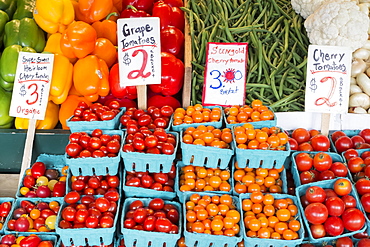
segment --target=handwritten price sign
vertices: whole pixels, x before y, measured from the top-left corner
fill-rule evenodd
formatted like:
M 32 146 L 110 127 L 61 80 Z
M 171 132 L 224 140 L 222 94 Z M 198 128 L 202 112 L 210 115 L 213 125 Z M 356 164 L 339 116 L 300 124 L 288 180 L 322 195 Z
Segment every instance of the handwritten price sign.
M 154 84 L 161 84 L 161 67 L 160 44 L 160 34 L 159 17 L 149 17 L 147 18 L 130 18 L 118 19 L 118 51 L 120 82 L 122 86 L 128 86 Z
M 305 101 L 305 111 L 310 112 L 333 113 L 344 113 L 348 111 L 349 90 L 351 69 L 351 65 L 352 53 L 350 49 L 346 47 L 310 45 L 308 51 L 306 86 Z
M 18 117 L 41 120 L 44 119 L 47 104 L 48 100 L 54 59 L 54 54 L 45 54 L 21 52 L 19 54 L 15 79 L 10 110 L 9 114 L 14 117 Z
M 243 105 L 245 101 L 245 93 L 246 73 L 248 49 L 248 43 L 216 43 L 210 42 L 207 46 L 206 63 L 203 92 L 203 105 L 219 105 L 224 106 L 239 105 Z

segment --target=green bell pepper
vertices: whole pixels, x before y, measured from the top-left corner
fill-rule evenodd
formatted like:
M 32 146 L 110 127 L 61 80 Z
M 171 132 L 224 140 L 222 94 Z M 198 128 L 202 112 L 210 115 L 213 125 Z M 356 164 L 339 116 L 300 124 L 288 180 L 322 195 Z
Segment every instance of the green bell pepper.
M 11 91 L 13 90 L 14 82 L 9 82 L 5 81 L 0 75 L 0 87 L 7 91 Z
M 16 10 L 17 6 L 17 0 L 0 0 L 0 10 L 1 10 L 5 11 L 8 15 L 10 19 L 13 19 L 13 15 Z
M 14 81 L 17 67 L 19 52 L 31 52 L 35 53 L 37 52 L 33 49 L 29 47 L 23 47 L 19 45 L 13 45 L 5 48 L 1 56 L 0 61 L 0 75 L 2 79 L 9 83 L 13 83 Z
M 13 19 L 16 19 L 20 20 L 26 17 L 31 18 L 33 17 L 33 11 L 35 7 L 36 1 L 37 0 L 18 0 L 17 3 L 17 8 L 13 16 Z
M 45 35 L 42 29 L 38 27 L 38 26 L 34 20 L 30 18 L 24 18 L 20 20 L 13 20 L 9 22 L 5 25 L 4 46 L 7 47 L 13 45 L 20 45 L 24 47 L 30 47 L 34 49 L 38 52 L 42 52 L 44 48 L 46 43 L 45 39 Z
M 2 10 L 0 10 L 0 49 L 3 45 L 3 41 L 5 25 L 9 20 L 9 17 L 7 13 Z
M 12 127 L 14 122 L 14 117 L 9 116 L 9 112 L 11 101 L 12 94 L 11 92 L 7 92 L 3 89 L 0 86 L 0 129 L 8 129 Z

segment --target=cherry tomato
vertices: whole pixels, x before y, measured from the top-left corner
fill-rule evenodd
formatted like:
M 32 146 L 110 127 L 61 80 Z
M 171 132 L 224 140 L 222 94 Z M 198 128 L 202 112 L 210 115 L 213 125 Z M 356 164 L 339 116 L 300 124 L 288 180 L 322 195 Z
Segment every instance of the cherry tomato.
M 324 226 L 326 233 L 331 236 L 337 236 L 343 233 L 344 229 L 343 221 L 342 221 L 340 217 L 327 217 L 329 218 L 325 221 Z
M 330 146 L 330 141 L 328 137 L 324 135 L 320 134 L 318 134 L 311 138 L 311 144 L 314 150 L 316 151 L 320 151 L 327 152 L 329 150 Z
M 96 208 L 102 212 L 107 212 L 110 207 L 110 203 L 108 199 L 104 197 L 100 197 L 95 200 L 96 206 Z
M 336 177 L 334 173 L 335 172 L 333 172 L 330 170 L 324 170 L 326 171 L 322 171 L 319 175 L 318 181 L 319 179 L 319 181 L 326 180 L 334 179 Z
M 334 182 L 334 191 L 335 191 L 337 195 L 341 196 L 348 195 L 352 190 L 352 185 L 350 181 L 348 179 L 340 178 Z
M 77 203 L 80 199 L 80 195 L 79 193 L 75 191 L 70 191 L 72 192 L 67 193 L 64 198 L 64 201 L 67 203 L 72 204 Z
M 325 205 L 326 206 L 328 210 L 328 214 L 331 216 L 341 216 L 345 209 L 345 204 L 341 198 L 337 197 L 331 197 L 326 200 Z
M 110 154 L 111 153 L 115 154 L 119 152 L 120 148 L 120 142 L 118 140 L 114 139 L 113 139 L 107 143 L 106 148 L 107 146 L 107 150 Z
M 348 170 L 346 166 L 341 162 L 335 162 L 331 165 L 330 169 L 334 174 L 337 177 L 346 177 L 348 173 Z
M 335 146 L 339 154 L 349 149 L 353 148 L 353 144 L 351 138 L 347 136 L 340 136 L 335 142 Z
M 75 143 L 70 143 L 68 144 L 67 145 L 65 150 L 67 154 L 68 155 L 71 157 L 77 157 L 83 149 L 79 144 Z
M 361 195 L 363 195 L 367 193 L 370 193 L 370 180 L 366 178 L 362 178 L 358 180 L 355 185 L 357 192 Z
M 77 213 L 76 209 L 70 206 L 65 207 L 62 211 L 62 217 L 64 220 L 72 222 L 73 221 L 77 218 L 75 218 L 76 216 L 76 211 Z
M 365 143 L 370 143 L 370 129 L 368 128 L 364 129 L 359 132 L 359 135 L 367 142 Z
M 148 207 L 154 210 L 161 210 L 164 206 L 164 201 L 162 199 L 158 198 L 155 198 L 150 201 L 148 206 L 150 206 Z
M 326 236 L 326 233 L 324 225 L 320 224 L 313 224 L 315 225 L 310 225 L 310 228 L 312 236 L 316 239 L 321 238 Z
M 298 142 L 296 143 L 300 144 L 304 142 L 308 142 L 310 140 L 310 136 L 309 131 L 303 128 L 296 128 L 292 133 L 292 138 L 293 138 Z
M 97 228 L 99 224 L 99 219 L 97 217 L 93 216 L 89 216 L 86 218 L 85 225 L 88 228 Z
M 343 155 L 347 162 L 350 158 L 354 157 L 358 157 L 359 155 L 357 151 L 358 150 L 356 150 L 352 148 L 353 149 L 349 149 L 344 152 Z
M 370 193 L 365 193 L 367 194 L 362 195 L 361 199 L 361 203 L 365 211 L 365 212 L 370 213 Z
M 35 162 L 31 167 L 31 174 L 35 179 L 39 178 L 39 177 L 44 175 L 46 170 L 46 165 L 42 162 Z
M 315 155 L 313 161 L 313 165 L 317 171 L 321 171 L 320 172 L 330 169 L 330 168 L 332 164 L 332 159 L 330 155 L 327 153 L 321 152 L 316 154 Z
M 321 203 L 325 201 L 326 197 L 326 193 L 323 188 L 316 186 L 310 186 L 306 191 L 306 199 L 307 199 L 309 203 L 314 203 L 318 202 Z
M 364 215 L 359 209 L 355 208 L 348 208 L 350 209 L 346 209 L 342 215 L 343 216 L 341 216 L 346 229 L 350 231 L 357 231 L 363 228 L 363 227 L 365 223 L 365 219 Z
M 101 228 L 109 228 L 113 227 L 114 223 L 114 219 L 110 216 L 103 216 L 102 218 L 101 216 L 99 223 Z
M 305 208 L 304 212 L 307 219 L 311 224 L 323 224 L 326 220 L 328 217 L 328 210 L 324 204 L 320 203 L 311 203 Z
M 173 144 L 166 142 L 165 144 L 164 142 L 162 149 L 161 148 L 162 153 L 168 155 L 172 155 L 174 152 L 174 148 Z
M 335 131 L 331 136 L 332 141 L 335 143 L 338 138 L 342 136 L 346 136 L 346 134 L 342 131 Z
M 155 227 L 158 232 L 163 232 L 167 233 L 171 231 L 172 225 L 171 221 L 169 219 L 165 218 L 158 218 L 155 224 Z
M 155 229 L 156 222 L 157 218 L 154 216 L 148 216 L 145 220 L 143 224 L 143 227 L 145 231 L 154 231 Z
M 144 222 L 148 215 L 147 210 L 143 208 L 137 208 L 134 212 L 133 219 L 134 219 L 136 223 L 140 224 Z
M 289 145 L 290 143 L 291 150 L 298 150 L 298 142 L 293 138 L 289 137 L 288 139 Z
M 313 165 L 313 159 L 311 155 L 307 153 L 305 153 L 301 152 L 303 153 L 299 153 L 294 157 L 297 167 L 298 171 L 303 172 L 303 171 L 307 171 L 311 169 Z
M 361 239 L 357 244 L 357 247 L 365 247 L 370 246 L 370 239 L 364 238 L 365 239 Z

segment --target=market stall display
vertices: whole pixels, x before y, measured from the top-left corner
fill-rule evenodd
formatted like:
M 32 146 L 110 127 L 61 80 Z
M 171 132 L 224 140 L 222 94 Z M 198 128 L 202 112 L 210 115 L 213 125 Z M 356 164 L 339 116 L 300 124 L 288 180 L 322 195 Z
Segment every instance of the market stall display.
M 15 198 L 0 198 L 0 233 L 20 234 L 1 237 L 1 245 L 28 247 L 76 246 L 179 247 L 307 246 L 342 245 L 361 247 L 368 245 L 370 224 L 368 218 L 370 212 L 369 147 L 369 128 L 331 131 L 328 137 L 313 129 L 298 128 L 289 131 L 277 126 L 279 111 L 303 111 L 308 45 L 350 45 L 353 51 L 350 111 L 365 112 L 370 107 L 367 66 L 370 54 L 368 50 L 369 3 L 347 1 L 337 2 L 315 1 L 307 7 L 302 0 L 219 1 L 145 0 L 51 0 L 0 0 L 0 42 L 3 46 L 0 61 L 0 128 L 28 129 L 29 119 L 9 117 L 9 106 L 16 75 L 19 52 L 54 53 L 54 67 L 45 119 L 36 121 L 36 129 L 68 128 L 68 143 L 62 144 L 63 155 L 41 154 L 23 174 Z M 119 73 L 120 62 L 129 63 L 129 58 L 119 62 L 117 46 L 123 41 L 117 39 L 117 19 L 159 17 L 161 44 L 161 84 L 148 86 L 148 107 L 138 108 L 138 98 L 143 96 L 135 86 L 126 86 Z M 241 105 L 202 105 L 207 42 L 248 42 L 247 87 L 246 101 Z M 192 94 L 186 94 L 190 77 Z M 141 30 L 129 30 L 139 35 Z

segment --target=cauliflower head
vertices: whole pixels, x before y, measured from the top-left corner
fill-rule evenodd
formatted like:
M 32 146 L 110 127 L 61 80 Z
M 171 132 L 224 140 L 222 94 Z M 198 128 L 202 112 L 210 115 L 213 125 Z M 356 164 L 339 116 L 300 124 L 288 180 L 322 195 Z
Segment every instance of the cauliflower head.
M 318 8 L 314 13 L 307 18 L 304 24 L 311 44 L 318 45 L 346 46 L 351 48 L 353 51 L 363 46 L 366 42 L 368 38 L 369 18 L 365 13 L 361 11 L 355 1 L 341 2 L 334 1 L 325 3 Z
M 310 15 L 325 2 L 329 0 L 291 0 L 291 4 L 296 13 L 299 14 L 305 19 Z

